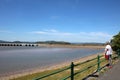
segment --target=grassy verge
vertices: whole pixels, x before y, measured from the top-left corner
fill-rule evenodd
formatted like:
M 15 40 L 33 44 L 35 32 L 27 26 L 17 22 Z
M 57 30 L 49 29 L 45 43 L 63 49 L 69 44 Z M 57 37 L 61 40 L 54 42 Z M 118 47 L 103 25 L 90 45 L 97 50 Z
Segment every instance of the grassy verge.
M 61 69 L 62 68 L 58 69 L 48 70 L 43 72 L 32 74 L 17 78 L 13 79 L 10 80 L 31 80 L 44 75 L 57 71 Z M 71 72 L 70 73 L 70 69 L 68 70 L 66 70 L 57 74 L 53 75 L 43 79 L 41 80 L 60 80 L 67 76 L 69 76 Z M 81 73 L 74 76 L 75 80 L 81 80 L 90 74 L 94 73 L 97 69 L 97 65 L 94 66 L 86 70 Z M 81 70 L 90 66 L 91 65 L 95 65 L 93 64 L 97 63 L 97 59 L 94 60 L 89 62 L 86 62 L 86 63 L 79 66 L 76 66 L 74 69 L 74 71 L 75 73 L 80 71 Z M 107 69 L 108 71 L 108 68 L 103 68 L 100 72 L 100 74 L 104 73 Z M 100 64 L 101 67 L 105 65 L 106 63 L 107 65 L 107 61 L 105 61 Z M 115 64 L 116 60 L 115 58 L 113 61 L 113 64 Z M 96 80 L 95 77 L 93 78 L 90 79 L 92 80 Z M 103 60 L 104 60 L 104 56 L 103 58 L 100 59 Z M 116 55 L 113 55 L 114 58 Z M 62 67 L 65 68 L 67 67 Z M 70 80 L 69 78 L 68 80 Z

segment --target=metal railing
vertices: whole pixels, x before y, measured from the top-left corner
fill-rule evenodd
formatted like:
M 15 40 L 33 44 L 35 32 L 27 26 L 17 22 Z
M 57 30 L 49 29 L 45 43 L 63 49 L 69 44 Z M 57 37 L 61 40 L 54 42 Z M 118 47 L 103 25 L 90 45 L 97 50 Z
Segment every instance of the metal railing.
M 70 80 L 74 80 L 75 75 L 80 74 L 85 71 L 95 66 L 97 66 L 96 71 L 97 72 L 99 73 L 101 70 L 103 66 L 101 66 L 101 63 L 106 61 L 105 60 L 104 55 L 100 55 L 102 56 L 98 55 L 97 57 L 86 61 L 81 63 L 75 64 L 72 62 L 71 61 L 71 65 L 67 67 L 63 68 L 59 70 L 46 75 L 33 79 L 34 80 L 41 80 L 48 77 L 59 73 L 67 70 L 70 70 L 70 75 L 65 77 L 59 80 L 66 80 L 70 78 Z M 75 72 L 75 69 L 74 68 L 78 66 L 80 66 L 89 62 L 93 61 L 96 60 L 97 60 L 97 62 L 93 64 L 88 65 L 90 66 L 84 67 L 85 68 L 78 70 L 80 71 Z M 118 56 L 119 58 L 119 55 Z M 88 73 L 88 75 L 89 75 L 89 74 Z M 58 80 L 58 79 L 57 78 L 57 80 Z

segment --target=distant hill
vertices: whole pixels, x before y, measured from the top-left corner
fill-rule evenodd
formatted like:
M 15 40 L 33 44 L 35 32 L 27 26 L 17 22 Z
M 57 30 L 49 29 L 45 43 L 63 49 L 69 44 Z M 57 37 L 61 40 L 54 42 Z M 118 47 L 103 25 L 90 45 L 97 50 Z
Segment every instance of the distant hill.
M 85 46 L 86 45 L 101 45 L 99 46 L 104 45 L 105 45 L 105 43 L 101 43 L 91 42 L 87 42 L 83 43 L 71 43 L 73 44 Z
M 39 44 L 67 44 L 71 45 L 69 44 L 76 45 L 80 45 L 84 46 L 89 45 L 104 45 L 104 43 L 100 43 L 90 42 L 80 43 L 76 42 L 72 43 L 63 41 L 38 41 L 34 42 L 22 41 L 11 41 L 13 42 L 9 41 L 0 40 L 0 43 L 31 43 L 29 44 L 33 43 L 34 45 L 34 43 Z
M 11 41 L 8 41 L 0 40 L 0 43 L 9 43 Z
M 34 43 L 36 42 L 32 42 L 22 41 L 8 41 L 0 40 L 0 43 Z
M 42 44 L 72 44 L 70 42 L 60 41 L 39 41 L 35 43 Z

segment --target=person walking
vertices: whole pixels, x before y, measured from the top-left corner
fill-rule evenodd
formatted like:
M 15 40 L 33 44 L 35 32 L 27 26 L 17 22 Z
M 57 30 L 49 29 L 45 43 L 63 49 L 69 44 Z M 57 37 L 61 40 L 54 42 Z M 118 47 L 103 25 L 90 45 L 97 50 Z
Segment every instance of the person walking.
M 108 59 L 108 67 L 111 68 L 112 66 L 112 49 L 110 43 L 111 42 L 107 42 L 106 44 L 105 51 L 105 57 L 107 61 Z

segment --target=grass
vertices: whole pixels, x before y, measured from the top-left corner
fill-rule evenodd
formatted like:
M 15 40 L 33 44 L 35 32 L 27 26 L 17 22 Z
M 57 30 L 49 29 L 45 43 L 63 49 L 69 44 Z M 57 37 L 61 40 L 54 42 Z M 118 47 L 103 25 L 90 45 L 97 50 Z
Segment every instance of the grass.
M 25 76 L 12 79 L 10 80 L 31 80 L 44 75 L 57 71 L 61 69 L 60 67 L 60 69 L 56 69 L 44 71 L 45 72 L 36 73 L 28 75 Z M 90 79 L 90 76 L 89 75 L 93 73 L 97 70 L 97 65 L 94 66 L 86 70 L 81 73 L 74 76 L 75 79 L 73 80 L 81 80 L 85 78 L 87 76 L 89 76 Z M 67 76 L 69 76 L 71 72 L 69 68 L 68 70 L 66 70 L 57 74 L 53 75 L 43 79 L 41 80 L 60 80 Z M 74 73 L 75 73 L 81 70 L 90 66 L 91 65 L 95 65 L 93 64 L 97 63 L 97 59 L 94 60 L 89 62 L 88 62 L 79 66 L 76 66 L 74 69 Z M 105 68 L 103 68 L 100 72 L 100 74 L 102 74 L 109 69 Z M 100 64 L 101 67 L 105 65 L 106 63 L 107 65 L 107 61 L 105 61 Z M 91 76 L 93 77 L 89 80 L 96 80 L 97 76 Z M 114 59 L 113 62 L 113 64 L 117 61 Z M 103 58 L 100 59 L 103 60 L 104 60 L 104 56 Z M 117 55 L 113 55 L 114 57 Z M 65 67 L 64 67 L 62 68 L 67 68 Z M 69 79 L 68 79 L 66 80 L 71 80 Z

